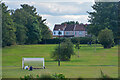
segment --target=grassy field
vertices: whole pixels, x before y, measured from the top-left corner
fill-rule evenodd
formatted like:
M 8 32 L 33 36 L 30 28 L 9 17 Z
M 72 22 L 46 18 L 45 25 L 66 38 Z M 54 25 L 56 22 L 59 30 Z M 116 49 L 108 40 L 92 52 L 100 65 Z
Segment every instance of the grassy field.
M 97 78 L 101 76 L 100 71 L 101 70 L 106 74 L 110 76 L 111 77 L 117 78 L 118 76 L 118 46 L 113 47 L 110 49 L 104 49 L 102 46 L 98 45 L 97 44 L 96 52 L 94 45 L 90 46 L 86 45 L 80 45 L 82 46 L 79 51 L 80 58 L 77 57 L 78 52 L 75 48 L 76 55 L 73 55 L 71 59 L 71 61 L 62 61 L 60 66 L 59 67 L 57 61 L 54 61 L 50 56 L 50 55 L 54 49 L 57 45 L 56 44 L 52 45 L 54 44 L 50 45 L 19 45 L 8 47 L 3 48 L 2 60 L 3 64 L 3 78 L 19 78 L 25 76 L 23 75 L 31 74 L 34 76 L 37 74 L 41 75 L 42 74 L 49 74 L 62 73 L 68 78 L 76 78 L 80 77 L 85 78 Z M 39 69 L 31 71 L 29 71 L 21 69 L 22 59 L 24 57 L 44 57 L 45 59 L 45 63 L 46 69 Z

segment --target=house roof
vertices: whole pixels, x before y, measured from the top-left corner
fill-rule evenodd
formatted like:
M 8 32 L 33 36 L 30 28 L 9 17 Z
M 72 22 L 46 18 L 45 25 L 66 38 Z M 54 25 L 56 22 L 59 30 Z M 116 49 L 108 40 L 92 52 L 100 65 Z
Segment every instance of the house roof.
M 55 24 L 54 29 L 52 30 L 57 30 L 57 32 L 60 28 L 61 31 L 85 31 L 86 29 L 84 26 L 86 25 L 82 24 L 75 24 L 77 25 L 71 24 L 65 24 L 61 25 L 59 24 Z
M 83 24 L 78 24 L 80 25 L 76 25 L 75 30 L 76 31 L 85 31 L 85 28 Z
M 71 24 L 70 26 L 70 24 L 66 26 L 65 31 L 73 31 L 74 30 L 74 26 L 76 26 Z
M 55 24 L 53 31 L 54 30 L 60 30 L 58 29 L 63 30 L 64 30 L 65 26 L 66 25 Z

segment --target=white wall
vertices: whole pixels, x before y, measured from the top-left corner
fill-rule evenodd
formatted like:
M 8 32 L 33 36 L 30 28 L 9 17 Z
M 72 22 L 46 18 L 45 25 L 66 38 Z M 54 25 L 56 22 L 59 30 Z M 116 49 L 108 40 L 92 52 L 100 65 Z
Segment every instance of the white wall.
M 54 37 L 55 36 L 59 36 L 59 34 L 58 33 L 59 31 L 54 31 L 53 32 Z M 60 31 L 62 33 L 60 36 L 63 36 L 64 35 L 64 31 Z M 55 34 L 54 35 L 54 33 L 55 33 Z

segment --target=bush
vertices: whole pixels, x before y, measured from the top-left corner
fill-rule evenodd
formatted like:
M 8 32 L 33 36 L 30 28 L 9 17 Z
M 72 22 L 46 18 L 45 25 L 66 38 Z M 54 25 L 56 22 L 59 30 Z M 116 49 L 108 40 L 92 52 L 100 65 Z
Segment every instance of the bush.
M 65 80 L 65 76 L 62 74 L 56 74 L 56 73 L 52 75 L 54 77 L 52 78 L 59 79 L 64 79 Z
M 51 75 L 47 74 L 42 74 L 41 76 L 37 75 L 36 78 L 32 78 L 34 77 L 31 75 L 25 75 L 24 78 L 20 78 L 20 80 L 68 80 L 64 77 L 66 76 L 62 74 L 55 74 Z
M 111 48 L 112 47 L 114 43 L 113 32 L 110 30 L 106 28 L 106 29 L 100 31 L 98 37 L 99 42 L 105 47 L 103 48 Z
M 71 38 L 71 42 L 72 40 L 73 44 L 77 44 L 79 39 L 80 42 L 78 43 L 83 44 L 88 44 L 88 42 L 92 41 L 92 38 L 90 37 L 78 37 L 74 38 Z
M 33 76 L 31 75 L 25 75 L 24 78 L 19 78 L 22 80 L 33 80 Z
M 43 75 L 39 76 L 41 77 L 37 76 L 38 79 L 36 80 L 54 80 L 56 79 L 51 76 L 52 75 L 45 74 L 47 75 Z
M 102 72 L 102 69 L 101 72 L 101 77 L 96 80 L 120 80 L 117 78 L 112 78 Z
M 55 39 L 49 39 L 43 40 L 40 42 L 38 43 L 41 44 L 59 44 L 59 41 L 62 42 L 64 41 L 64 38 L 59 38 L 61 39 L 57 38 L 53 38 Z
M 86 44 L 91 41 L 92 41 L 92 38 L 90 37 L 75 37 L 71 38 L 68 39 L 71 39 L 72 43 L 74 44 L 78 43 L 77 42 L 79 38 L 80 44 Z M 49 39 L 43 40 L 40 42 L 38 43 L 41 44 L 59 44 L 59 38 L 55 38 L 53 39 Z M 64 38 L 60 38 L 60 42 L 65 42 L 63 41 L 67 38 L 62 37 Z
M 80 78 L 82 77 L 78 78 L 75 79 L 74 77 L 74 79 L 66 78 L 65 79 L 65 75 L 64 75 L 60 73 L 61 74 L 55 74 L 51 75 L 45 74 L 43 76 L 43 73 L 40 77 L 38 74 L 36 78 L 32 78 L 34 77 L 31 75 L 27 75 L 23 77 L 25 78 L 20 78 L 20 80 L 75 80 L 73 79 L 78 80 L 90 80 L 86 78 Z M 102 69 L 101 71 L 101 77 L 99 78 L 93 79 L 96 80 L 119 80 L 119 78 L 112 78 L 102 72 Z M 92 80 L 92 78 L 90 79 Z
M 70 40 L 71 39 L 65 39 L 65 41 L 60 44 L 60 48 L 59 50 L 59 46 L 57 46 L 52 54 L 52 58 L 56 59 L 54 60 L 59 60 L 59 55 L 60 57 L 61 62 L 62 61 L 66 61 L 70 60 L 72 54 L 73 56 L 74 52 L 74 46 Z M 60 54 L 59 52 L 60 50 Z

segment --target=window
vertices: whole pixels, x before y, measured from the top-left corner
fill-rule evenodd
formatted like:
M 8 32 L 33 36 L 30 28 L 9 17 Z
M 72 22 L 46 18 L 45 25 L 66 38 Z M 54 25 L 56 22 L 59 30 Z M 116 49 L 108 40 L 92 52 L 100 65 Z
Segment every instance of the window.
M 83 33 L 80 31 L 79 34 L 80 35 Z
M 77 34 L 75 31 L 75 36 Z
M 54 34 L 56 34 L 55 31 Z
M 86 30 L 85 35 L 87 35 L 87 31 Z
M 71 33 L 74 35 L 74 32 Z
M 66 34 L 69 34 L 69 32 L 66 32 Z

